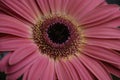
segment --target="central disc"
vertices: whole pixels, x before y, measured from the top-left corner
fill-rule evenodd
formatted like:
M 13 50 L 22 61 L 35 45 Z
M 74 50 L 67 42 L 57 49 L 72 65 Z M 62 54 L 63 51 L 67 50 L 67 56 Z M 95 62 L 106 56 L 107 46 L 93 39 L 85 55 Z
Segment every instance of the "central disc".
M 37 24 L 33 27 L 33 39 L 36 44 L 37 44 L 38 48 L 42 54 L 48 55 L 51 59 L 52 58 L 56 60 L 57 59 L 66 58 L 72 55 L 74 55 L 80 51 L 82 45 L 82 41 L 84 40 L 82 36 L 82 34 L 79 27 L 78 28 L 76 24 L 69 20 L 70 19 L 55 16 L 54 17 L 46 18 L 42 21 Z
M 70 33 L 67 26 L 65 24 L 57 22 L 58 23 L 51 24 L 49 27 L 47 32 L 48 36 L 53 43 L 61 44 L 66 42 L 67 41 L 69 36 L 70 36 Z

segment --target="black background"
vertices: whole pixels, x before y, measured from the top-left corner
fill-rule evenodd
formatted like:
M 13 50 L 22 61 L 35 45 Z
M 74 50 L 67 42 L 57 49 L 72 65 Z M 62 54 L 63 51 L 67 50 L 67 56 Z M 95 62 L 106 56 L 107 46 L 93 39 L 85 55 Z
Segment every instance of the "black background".
M 105 0 L 110 4 L 116 4 L 120 5 L 120 0 Z

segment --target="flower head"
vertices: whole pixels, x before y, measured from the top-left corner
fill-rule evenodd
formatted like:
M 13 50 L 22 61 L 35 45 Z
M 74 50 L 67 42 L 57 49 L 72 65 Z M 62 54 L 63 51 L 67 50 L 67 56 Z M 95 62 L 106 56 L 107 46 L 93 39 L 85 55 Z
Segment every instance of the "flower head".
M 7 79 L 10 80 L 16 79 L 22 75 L 23 75 L 23 80 L 81 80 L 91 80 L 95 79 L 104 80 L 111 80 L 110 73 L 114 74 L 120 77 L 120 56 L 118 52 L 120 49 L 120 31 L 117 26 L 120 26 L 120 13 L 118 5 L 110 5 L 106 4 L 104 0 L 20 0 L 22 1 L 16 0 L 0 0 L 1 4 L 0 9 L 1 13 L 0 14 L 0 34 L 2 35 L 0 41 L 0 51 L 7 51 L 11 52 L 5 60 L 3 57 L 3 61 L 5 65 L 0 65 L 5 67 L 3 70 L 0 66 L 0 71 L 4 71 L 7 75 Z

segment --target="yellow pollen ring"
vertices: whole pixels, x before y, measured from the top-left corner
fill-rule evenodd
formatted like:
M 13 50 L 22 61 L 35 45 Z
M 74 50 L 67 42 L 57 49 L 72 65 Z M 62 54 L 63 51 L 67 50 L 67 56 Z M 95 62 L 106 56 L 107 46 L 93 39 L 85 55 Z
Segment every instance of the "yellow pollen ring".
M 67 50 L 68 52 L 63 51 L 62 52 L 61 51 L 57 50 L 59 51 L 55 53 L 57 54 L 59 54 L 61 52 L 61 53 L 69 54 L 67 57 L 62 57 L 59 55 L 57 55 L 57 58 L 56 59 L 58 60 L 62 58 L 65 59 L 71 59 L 71 57 L 77 55 L 75 54 L 78 53 L 79 53 L 78 56 L 80 54 L 82 49 L 83 49 L 84 44 L 86 41 L 85 37 L 84 36 L 84 32 L 80 26 L 79 27 L 80 23 L 79 25 L 78 23 L 75 19 L 70 16 L 66 15 L 47 15 L 49 16 L 44 16 L 38 20 L 38 21 L 34 27 L 35 27 L 33 30 L 34 34 L 33 32 L 33 36 L 35 36 L 41 35 L 38 30 L 39 30 L 40 27 L 42 27 L 42 25 L 44 22 L 45 21 L 49 19 L 50 19 L 54 18 L 59 17 L 72 23 L 73 24 L 77 34 L 78 34 L 80 38 L 79 42 L 77 39 L 77 42 L 74 42 L 74 46 L 77 52 L 73 53 L 72 52 L 71 54 L 69 52 L 70 51 L 71 52 L 70 50 Z M 39 49 L 41 49 L 40 47 L 43 46 L 42 48 L 43 50 L 49 49 L 48 48 L 49 46 L 48 45 L 44 45 L 44 42 L 41 42 L 40 41 L 42 39 L 39 39 L 36 37 L 37 39 L 37 40 L 34 39 L 36 43 L 37 41 L 38 40 L 40 40 L 38 42 L 40 42 L 40 43 L 39 45 L 37 42 Z M 44 54 L 48 54 L 49 57 L 49 53 L 51 55 L 55 55 L 51 53 L 54 51 L 51 52 L 50 50 L 46 50 L 48 51 Z M 34 30 L 35 28 L 37 32 L 34 32 Z M 72 53 L 73 55 L 72 54 L 71 56 Z

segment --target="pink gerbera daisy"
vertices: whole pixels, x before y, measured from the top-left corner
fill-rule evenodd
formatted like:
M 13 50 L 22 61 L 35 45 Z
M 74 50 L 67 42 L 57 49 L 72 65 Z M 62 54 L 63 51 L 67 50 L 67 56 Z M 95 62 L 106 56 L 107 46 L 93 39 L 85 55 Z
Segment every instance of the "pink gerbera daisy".
M 110 75 L 111 73 L 119 77 L 120 77 L 120 56 L 119 52 L 120 48 L 120 31 L 117 26 L 120 26 L 120 13 L 118 5 L 110 5 L 106 4 L 104 0 L 0 0 L 0 51 L 9 51 L 10 53 L 3 58 L 2 63 L 0 63 L 0 71 L 4 71 L 7 75 L 7 80 L 15 80 L 23 74 L 23 80 L 97 80 L 95 79 L 104 80 L 110 80 L 112 79 Z

